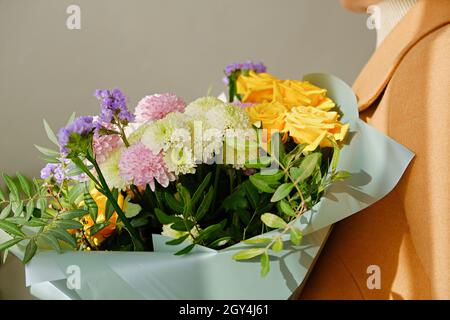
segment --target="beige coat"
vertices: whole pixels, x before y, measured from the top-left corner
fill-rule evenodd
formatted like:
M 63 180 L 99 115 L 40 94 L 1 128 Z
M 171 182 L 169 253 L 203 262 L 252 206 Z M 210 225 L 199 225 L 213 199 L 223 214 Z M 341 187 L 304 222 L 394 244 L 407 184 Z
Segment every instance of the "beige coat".
M 300 297 L 304 299 L 450 299 L 450 47 L 450 0 L 420 0 L 400 22 L 376 51 L 355 82 L 353 87 L 357 96 L 362 118 L 372 125 L 413 151 L 416 156 L 398 186 L 386 197 L 374 205 L 336 225 Z M 367 285 L 368 274 L 367 269 L 371 265 L 380 266 L 381 289 L 369 289 Z

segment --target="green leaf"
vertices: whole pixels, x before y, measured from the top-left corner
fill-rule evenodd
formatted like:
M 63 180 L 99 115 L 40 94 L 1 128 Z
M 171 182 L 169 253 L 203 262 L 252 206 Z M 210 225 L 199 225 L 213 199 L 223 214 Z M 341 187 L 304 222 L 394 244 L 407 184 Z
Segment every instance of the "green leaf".
M 287 154 L 286 158 L 286 162 L 287 166 L 289 166 L 298 160 L 301 156 L 304 149 L 307 145 L 308 144 L 298 144 L 292 151 Z
M 220 223 L 211 225 L 206 228 L 200 232 L 199 236 L 195 240 L 202 241 L 209 238 L 211 235 L 220 230 L 222 230 L 225 225 L 227 221 L 226 219 Z
M 164 225 L 173 223 L 178 222 L 183 220 L 179 217 L 174 216 L 170 216 L 166 214 L 161 210 L 159 208 L 155 208 L 155 213 L 160 223 Z
M 144 226 L 148 224 L 149 224 L 149 217 L 147 216 L 140 216 L 131 220 L 131 225 L 136 228 Z
M 61 248 L 59 243 L 56 237 L 48 233 L 47 234 L 43 233 L 39 235 L 39 237 L 42 241 L 49 245 L 56 251 L 60 253 L 61 252 Z
M 192 250 L 195 246 L 195 244 L 190 244 L 190 245 L 179 251 L 174 254 L 177 255 L 182 255 L 187 254 L 192 251 Z
M 32 227 L 40 227 L 45 226 L 49 223 L 46 220 L 37 218 L 31 218 L 31 219 L 25 222 L 24 225 Z
M 23 200 L 19 200 L 15 195 L 11 194 L 10 193 L 10 198 L 12 207 L 12 211 L 13 211 L 15 216 L 19 216 L 23 211 Z
M 244 189 L 248 199 L 253 209 L 256 209 L 258 206 L 260 199 L 258 192 L 258 191 L 254 185 L 249 181 L 245 181 L 242 185 Z
M 291 242 L 295 245 L 300 245 L 302 238 L 302 231 L 295 227 L 291 227 L 290 230 L 290 238 Z
M 21 237 L 25 237 L 26 235 L 14 224 L 10 222 L 8 222 L 4 220 L 0 220 L 0 229 L 4 230 L 6 232 L 11 235 Z
M 281 252 L 283 249 L 283 242 L 281 237 L 277 237 L 277 238 L 274 243 L 272 247 L 272 250 L 276 253 Z
M 15 238 L 0 244 L 0 251 L 6 250 L 7 249 L 15 245 L 23 240 L 23 238 Z
M 84 193 L 84 200 L 85 204 L 88 208 L 90 216 L 94 222 L 94 224 L 97 220 L 98 212 L 98 207 L 95 201 L 92 197 L 90 193 L 86 190 Z
M 262 173 L 257 173 L 253 175 L 254 177 L 258 179 L 266 182 L 269 184 L 274 184 L 278 182 L 279 180 L 285 176 L 285 173 L 281 170 L 276 169 L 274 170 L 267 170 L 269 169 L 262 171 Z
M 261 256 L 261 276 L 264 277 L 270 272 L 270 259 L 268 254 L 266 250 Z
M 264 248 L 250 248 L 252 249 L 248 249 L 237 252 L 232 258 L 235 260 L 247 260 L 263 254 L 267 250 Z
M 192 206 L 195 206 L 196 204 L 200 199 L 203 194 L 204 191 L 208 185 L 211 179 L 212 174 L 210 171 L 203 180 L 195 192 L 192 198 Z
M 142 207 L 138 204 L 133 203 L 128 200 L 130 200 L 127 196 L 127 198 L 124 204 L 124 208 L 125 216 L 128 218 L 132 218 L 139 214 L 142 210 Z
M 70 204 L 74 204 L 74 205 L 78 204 L 75 202 L 83 195 L 85 186 L 81 183 L 78 183 L 71 187 L 68 194 L 68 200 Z
M 272 202 L 276 202 L 281 200 L 288 196 L 292 190 L 294 186 L 294 184 L 292 183 L 285 183 L 281 185 L 280 185 L 275 192 L 270 201 Z
M 46 197 L 42 197 L 38 199 L 38 206 L 41 211 L 41 212 L 45 212 L 45 211 L 47 207 L 47 199 Z
M 228 243 L 232 238 L 230 236 L 226 236 L 215 240 L 209 244 L 209 247 L 216 248 L 220 247 Z
M 245 194 L 245 190 L 243 188 L 239 188 L 231 194 L 224 199 L 222 203 L 223 208 L 227 211 L 236 211 L 240 209 L 244 209 L 248 208 L 248 202 Z
M 195 225 L 195 223 L 189 220 L 185 220 L 183 221 L 179 221 L 174 223 L 170 226 L 171 228 L 172 229 L 178 231 L 182 231 L 186 232 L 191 230 Z
M 12 207 L 11 203 L 10 203 L 1 211 L 0 216 L 0 220 L 3 219 L 4 219 L 9 216 L 9 215 L 11 211 Z
M 333 139 L 329 139 L 333 146 L 333 154 L 331 163 L 332 171 L 335 172 L 339 161 L 340 153 L 340 149 L 335 140 Z
M 57 220 L 57 222 L 56 223 L 59 228 L 66 229 L 80 229 L 83 227 L 81 223 L 77 221 L 73 220 Z
M 16 199 L 19 199 L 19 190 L 17 186 L 12 179 L 8 175 L 3 173 L 2 175 L 6 185 L 11 193 L 13 194 Z
M 262 222 L 267 226 L 271 228 L 279 229 L 280 228 L 285 228 L 287 224 L 282 218 L 276 215 L 270 213 L 266 213 L 261 216 L 261 218 Z
M 34 202 L 33 200 L 29 200 L 26 206 L 26 212 L 25 219 L 28 220 L 29 220 L 32 215 L 34 211 L 35 205 L 34 206 Z
M 31 238 L 27 245 L 25 251 L 23 261 L 24 264 L 28 263 L 33 257 L 35 254 L 37 250 L 37 246 L 35 240 Z
M 348 179 L 352 176 L 350 172 L 344 171 L 339 171 L 332 177 L 332 181 L 342 181 Z
M 109 221 L 113 214 L 115 210 L 113 205 L 111 201 L 108 198 L 106 203 L 105 210 L 105 221 Z M 112 191 L 113 198 L 117 201 L 119 193 L 118 189 L 114 188 Z M 127 212 L 125 212 L 126 217 L 132 217 L 127 215 Z M 129 200 L 128 196 L 126 201 L 130 201 Z M 131 210 L 135 209 L 137 208 L 133 208 Z M 133 213 L 135 212 L 131 212 L 129 213 Z M 138 213 L 134 214 L 137 215 L 137 214 Z
M 283 213 L 289 216 L 296 217 L 296 213 L 295 212 L 292 208 L 290 204 L 285 200 L 284 199 L 279 202 L 278 201 L 279 208 Z
M 179 238 L 171 240 L 166 242 L 167 245 L 178 245 L 184 242 L 189 236 L 189 234 L 187 234 Z
M 253 175 L 249 177 L 249 179 L 254 186 L 261 191 L 267 193 L 273 193 L 276 191 L 265 181 L 260 179 L 254 175 Z
M 63 229 L 51 229 L 49 232 L 56 238 L 60 240 L 65 242 L 74 248 L 78 245 L 74 236 Z
M 6 199 L 4 194 L 0 186 L 0 201 L 5 201 Z
M 110 225 L 110 222 L 108 221 L 106 222 L 96 223 L 96 224 L 89 228 L 90 237 L 95 235 L 109 225 Z
M 50 149 L 36 145 L 34 145 L 36 149 L 46 157 L 54 159 L 60 158 L 61 156 L 60 152 Z
M 271 157 L 267 156 L 263 156 L 258 159 L 252 160 L 245 163 L 245 167 L 247 168 L 254 169 L 258 169 L 265 168 L 271 164 L 272 162 L 272 161 Z
M 185 218 L 189 216 L 192 212 L 192 205 L 191 196 L 189 190 L 179 183 L 177 185 L 177 189 L 183 202 L 184 206 L 183 215 Z
M 204 197 L 196 213 L 195 217 L 197 221 L 201 220 L 206 214 L 210 208 L 211 205 L 214 197 L 214 188 L 211 186 L 209 190 Z
M 74 209 L 76 210 L 72 210 L 61 213 L 59 216 L 60 219 L 68 220 L 72 220 L 76 218 L 80 218 L 86 215 L 87 213 L 87 211 L 82 209 Z
M 308 155 L 303 159 L 298 168 L 294 167 L 290 169 L 290 173 L 293 179 L 298 183 L 300 183 L 312 175 L 318 163 L 321 158 L 321 153 L 315 152 L 317 153 L 312 153 Z
M 177 201 L 175 197 L 170 193 L 168 192 L 164 192 L 164 196 L 166 201 L 166 203 L 169 207 L 171 209 L 175 212 L 179 214 L 182 214 L 184 210 L 183 205 L 181 202 Z
M 43 121 L 45 130 L 48 138 L 49 138 L 49 140 L 57 146 L 59 146 L 59 143 L 57 138 L 55 134 L 45 119 Z
M 17 172 L 16 176 L 17 176 L 22 189 L 27 196 L 30 197 L 32 196 L 32 189 L 31 184 L 28 179 L 18 172 Z
M 271 238 L 257 237 L 259 238 L 255 238 L 242 241 L 247 244 L 265 244 L 269 243 L 273 241 L 273 239 Z

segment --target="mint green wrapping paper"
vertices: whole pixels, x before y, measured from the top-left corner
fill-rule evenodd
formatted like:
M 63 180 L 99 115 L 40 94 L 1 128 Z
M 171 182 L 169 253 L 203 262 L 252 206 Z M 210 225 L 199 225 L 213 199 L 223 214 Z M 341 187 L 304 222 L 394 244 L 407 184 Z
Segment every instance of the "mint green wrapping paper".
M 181 247 L 164 245 L 167 238 L 154 234 L 155 252 L 67 252 L 60 254 L 50 251 L 39 253 L 26 267 L 26 282 L 33 294 L 42 299 L 287 299 L 306 278 L 326 239 L 333 224 L 367 207 L 384 197 L 395 187 L 414 155 L 409 150 L 360 120 L 355 97 L 350 87 L 336 77 L 324 74 L 309 74 L 304 79 L 328 90 L 329 95 L 340 108 L 343 114 L 342 121 L 350 123 L 350 133 L 347 144 L 342 149 L 338 169 L 352 172 L 350 180 L 335 183 L 328 189 L 320 202 L 304 215 L 296 224 L 304 233 L 302 244 L 297 247 L 292 247 L 286 234 L 283 252 L 271 256 L 271 271 L 265 278 L 261 278 L 259 259 L 241 262 L 233 261 L 231 257 L 238 250 L 249 245 L 239 244 L 220 251 L 199 246 L 191 253 L 182 257 L 173 255 Z M 80 267 L 80 289 L 69 290 L 66 285 L 67 269 L 71 264 Z M 16 247 L 10 250 L 21 258 L 23 254 L 23 247 Z M 278 230 L 269 233 L 276 234 Z

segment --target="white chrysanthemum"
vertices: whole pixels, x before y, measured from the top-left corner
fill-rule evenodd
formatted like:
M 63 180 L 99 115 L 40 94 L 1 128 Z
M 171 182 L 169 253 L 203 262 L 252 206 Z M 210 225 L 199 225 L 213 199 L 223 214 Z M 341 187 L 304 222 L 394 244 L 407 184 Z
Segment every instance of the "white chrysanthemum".
M 111 153 L 107 159 L 99 165 L 105 179 L 107 183 L 110 188 L 116 188 L 120 190 L 126 189 L 127 185 L 126 181 L 121 177 L 119 167 L 119 162 L 124 148 L 121 148 Z
M 191 149 L 187 147 L 183 147 L 181 148 L 172 148 L 167 150 L 164 156 L 164 160 L 169 171 L 173 172 L 177 175 L 183 174 L 194 174 L 196 170 L 196 165 L 195 161 L 193 157 L 193 153 Z
M 188 129 L 186 123 L 186 118 L 184 114 L 177 112 L 173 112 L 168 114 L 165 118 L 149 123 L 144 132 L 142 136 L 141 141 L 144 145 L 154 152 L 158 153 L 162 150 L 168 150 L 171 146 L 171 138 L 174 131 L 178 128 L 184 128 Z
M 192 102 L 187 106 L 185 110 L 185 114 L 194 118 L 198 118 L 202 116 L 210 109 L 225 105 L 225 103 L 217 98 L 209 96 L 205 97 L 199 98 Z
M 143 135 L 149 126 L 148 124 L 144 124 L 134 125 L 133 123 L 133 125 L 128 136 L 127 135 L 127 139 L 130 144 L 134 144 L 140 141 Z

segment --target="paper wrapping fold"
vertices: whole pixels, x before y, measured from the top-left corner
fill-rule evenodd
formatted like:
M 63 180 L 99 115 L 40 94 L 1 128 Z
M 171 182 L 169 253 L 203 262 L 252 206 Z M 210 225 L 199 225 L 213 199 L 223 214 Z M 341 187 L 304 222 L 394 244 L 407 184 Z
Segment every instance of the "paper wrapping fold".
M 32 293 L 42 298 L 67 299 L 266 299 L 287 299 L 304 280 L 328 234 L 331 225 L 363 209 L 384 197 L 395 187 L 413 157 L 413 153 L 359 119 L 356 100 L 351 88 L 338 78 L 324 74 L 311 74 L 303 78 L 314 84 L 327 89 L 329 95 L 340 108 L 343 114 L 342 121 L 350 123 L 350 134 L 349 141 L 342 149 L 338 169 L 351 172 L 352 176 L 349 180 L 333 184 L 319 203 L 302 217 L 297 226 L 303 230 L 304 236 L 301 246 L 293 248 L 286 237 L 285 251 L 271 257 L 271 271 L 265 279 L 260 277 L 259 259 L 243 262 L 235 262 L 230 257 L 244 244 L 240 244 L 218 251 L 198 246 L 191 254 L 181 257 L 172 255 L 179 248 L 165 245 L 166 238 L 154 234 L 155 252 L 68 252 L 61 254 L 54 252 L 41 252 L 26 267 L 26 285 L 32 287 Z M 77 290 L 68 290 L 65 284 L 67 279 L 66 268 L 72 264 L 80 267 L 81 288 Z M 15 253 L 21 255 L 16 248 Z

